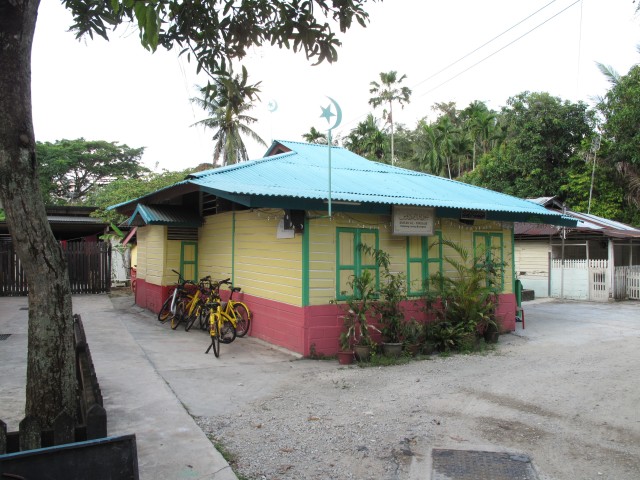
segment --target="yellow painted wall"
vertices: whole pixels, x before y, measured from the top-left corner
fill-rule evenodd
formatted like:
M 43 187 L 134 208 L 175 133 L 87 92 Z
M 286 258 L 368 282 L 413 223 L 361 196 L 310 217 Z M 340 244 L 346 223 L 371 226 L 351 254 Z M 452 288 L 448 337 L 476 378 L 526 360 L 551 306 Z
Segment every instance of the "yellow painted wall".
M 251 295 L 297 306 L 302 306 L 302 236 L 298 235 L 290 239 L 277 238 L 277 227 L 284 214 L 282 209 L 261 209 L 256 211 L 247 210 L 220 214 L 206 217 L 205 224 L 200 230 L 199 241 L 199 268 L 200 276 L 211 275 L 214 280 L 229 278 L 238 286 Z
M 234 275 L 234 283 L 250 294 L 280 302 L 298 306 L 302 306 L 302 235 L 296 234 L 294 238 L 277 238 L 277 227 L 284 214 L 283 210 L 273 209 L 235 212 Z
M 406 251 L 407 237 L 391 235 L 391 217 L 387 215 L 361 215 L 337 213 L 332 219 L 318 218 L 309 220 L 310 227 L 309 258 L 309 280 L 310 288 L 309 301 L 310 305 L 325 305 L 336 298 L 336 229 L 340 227 L 377 229 L 379 233 L 379 248 L 389 253 L 391 261 L 390 271 L 407 273 L 407 255 Z M 474 226 L 461 225 L 457 220 L 443 219 L 436 219 L 436 229 L 442 231 L 443 238 L 459 243 L 469 250 L 471 259 L 473 255 L 473 232 L 492 233 L 501 233 L 503 238 L 503 258 L 506 263 L 504 279 L 504 293 L 512 293 L 512 237 L 510 225 L 499 222 L 477 221 Z M 443 251 L 443 257 L 457 255 L 452 249 L 445 247 Z M 453 269 L 443 261 L 444 273 L 453 273 Z M 310 215 L 320 217 L 323 212 L 311 212 Z
M 205 217 L 205 225 L 200 229 L 199 236 L 199 271 L 201 278 L 209 274 L 215 281 L 232 277 L 232 238 L 233 212 L 226 213 Z
M 146 248 L 146 263 L 145 282 L 162 286 L 164 278 L 164 270 L 166 250 L 166 226 L 147 226 L 140 229 L 146 231 L 146 236 L 145 240 Z

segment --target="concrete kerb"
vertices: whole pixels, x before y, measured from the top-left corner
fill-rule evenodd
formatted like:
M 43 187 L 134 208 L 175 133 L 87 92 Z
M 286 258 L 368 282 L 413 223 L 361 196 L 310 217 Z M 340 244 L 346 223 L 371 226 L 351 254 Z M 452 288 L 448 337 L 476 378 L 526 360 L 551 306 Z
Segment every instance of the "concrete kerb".
M 130 331 L 138 320 L 138 306 L 129 310 L 117 308 L 122 302 L 113 302 L 106 296 L 78 296 L 73 299 L 75 312 L 82 316 L 104 398 L 105 408 L 107 410 L 110 434 L 136 433 L 140 478 L 191 478 L 217 480 L 236 480 L 237 478 L 226 461 L 194 421 L 167 382 L 155 368 L 144 348 Z
M 183 479 L 238 480 L 227 462 L 197 425 L 169 384 L 155 368 L 147 353 L 147 346 L 141 346 L 131 332 L 145 315 L 135 311 L 129 298 L 129 309 L 117 309 L 122 302 L 112 302 L 107 295 L 73 296 L 73 312 L 81 315 L 101 388 L 108 421 L 108 435 L 136 434 L 140 479 Z M 0 391 L 1 418 L 6 422 L 9 430 L 17 430 L 17 424 L 24 415 L 28 315 L 26 298 L 0 298 L 0 333 L 11 334 L 0 346 L 0 375 L 3 379 Z

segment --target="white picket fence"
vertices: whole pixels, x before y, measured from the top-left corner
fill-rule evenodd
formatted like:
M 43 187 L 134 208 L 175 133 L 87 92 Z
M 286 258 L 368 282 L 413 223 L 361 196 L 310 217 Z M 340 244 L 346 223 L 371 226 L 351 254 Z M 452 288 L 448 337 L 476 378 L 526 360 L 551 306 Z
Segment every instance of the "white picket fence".
M 606 301 L 609 299 L 610 285 L 608 270 L 608 260 L 565 260 L 563 265 L 562 260 L 556 259 L 551 261 L 551 296 L 558 298 L 562 297 L 565 298 L 579 300 Z
M 625 299 L 640 300 L 640 266 L 630 266 L 626 267 L 615 267 L 615 288 L 614 295 L 616 299 Z

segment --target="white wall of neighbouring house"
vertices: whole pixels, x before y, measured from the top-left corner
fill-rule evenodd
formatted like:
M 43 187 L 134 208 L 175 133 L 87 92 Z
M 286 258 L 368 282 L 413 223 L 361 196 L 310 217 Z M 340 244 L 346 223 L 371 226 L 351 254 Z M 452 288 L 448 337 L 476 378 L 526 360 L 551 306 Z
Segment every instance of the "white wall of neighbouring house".
M 536 240 L 532 241 L 524 240 L 515 240 L 515 268 L 516 276 L 521 282 L 524 289 L 533 290 L 536 298 L 550 297 L 549 286 L 549 254 L 550 248 L 548 240 Z

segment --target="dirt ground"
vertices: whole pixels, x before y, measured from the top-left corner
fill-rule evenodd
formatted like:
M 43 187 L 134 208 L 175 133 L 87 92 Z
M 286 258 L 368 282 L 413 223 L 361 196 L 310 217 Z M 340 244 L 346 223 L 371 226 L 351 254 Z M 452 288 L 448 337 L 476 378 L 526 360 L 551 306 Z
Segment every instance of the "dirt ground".
M 601 304 L 574 302 L 534 302 L 526 306 L 526 330 L 518 323 L 516 333 L 501 336 L 497 349 L 480 354 L 437 357 L 405 365 L 380 368 L 339 367 L 309 360 L 297 360 L 306 366 L 290 377 L 276 377 L 270 389 L 234 410 L 196 418 L 202 429 L 234 455 L 238 474 L 251 479 L 430 479 L 432 448 L 476 449 L 512 452 L 530 457 L 540 479 L 587 479 L 640 480 L 640 304 L 631 302 Z

